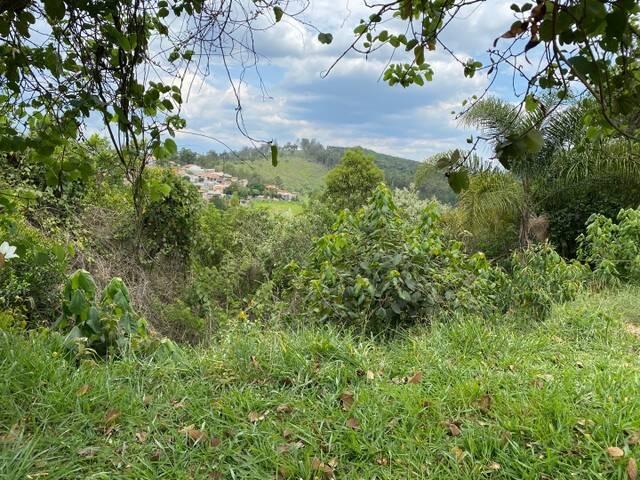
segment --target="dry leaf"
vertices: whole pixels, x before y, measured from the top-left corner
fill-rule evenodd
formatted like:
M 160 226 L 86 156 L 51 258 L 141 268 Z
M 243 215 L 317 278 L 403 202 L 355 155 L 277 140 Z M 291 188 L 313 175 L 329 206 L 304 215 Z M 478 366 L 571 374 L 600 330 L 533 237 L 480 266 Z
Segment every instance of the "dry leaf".
M 79 456 L 88 458 L 93 457 L 98 453 L 99 449 L 100 448 L 94 447 L 85 447 L 77 452 Z
M 151 404 L 153 400 L 153 396 L 146 394 L 145 394 L 142 401 L 144 406 L 146 407 L 150 405 Z
M 354 395 L 353 393 L 349 391 L 345 391 L 340 397 L 340 401 L 341 403 L 342 409 L 346 411 L 350 409 L 353 404 L 354 400 Z
M 360 424 L 358 420 L 356 418 L 352 417 L 350 417 L 346 422 L 346 426 L 353 429 L 358 429 L 360 428 Z
M 443 426 L 448 429 L 448 434 L 451 436 L 456 437 L 461 435 L 461 430 L 459 424 L 459 423 L 451 421 L 445 421 L 447 422 L 443 422 Z
M 302 441 L 299 441 L 295 442 L 281 445 L 276 448 L 276 451 L 281 454 L 300 449 L 304 447 L 304 443 Z
M 423 377 L 423 376 L 422 372 L 416 372 L 414 375 L 408 378 L 407 383 L 412 384 L 417 384 L 421 382 Z
M 253 411 L 248 414 L 248 418 L 250 422 L 255 423 L 264 420 L 266 416 L 269 412 L 267 411 L 262 414 L 258 414 L 260 413 Z
M 312 469 L 318 472 L 322 473 L 325 478 L 334 478 L 333 468 L 328 464 L 323 463 L 321 460 L 316 457 L 314 457 L 311 462 Z
M 76 395 L 78 396 L 82 396 L 89 392 L 91 388 L 92 387 L 88 384 L 84 384 L 77 390 Z
M 487 470 L 490 471 L 497 471 L 501 469 L 501 465 L 499 463 L 495 462 L 492 462 L 487 465 Z
M 293 436 L 294 435 L 292 431 L 288 429 L 284 429 L 282 433 L 283 438 L 287 439 Z
M 277 407 L 276 408 L 276 412 L 279 414 L 291 413 L 293 410 L 293 409 L 290 405 L 286 404 L 282 404 Z
M 464 459 L 465 453 L 460 447 L 456 446 L 455 445 L 452 449 L 453 454 L 454 453 L 456 461 L 459 463 Z
M 194 445 L 195 445 L 202 441 L 202 442 L 206 441 L 207 437 L 206 432 L 196 429 L 194 425 L 190 425 L 183 428 L 179 432 L 186 435 L 189 441 Z
M 111 426 L 115 424 L 121 415 L 119 411 L 115 409 L 111 409 L 106 413 L 104 417 L 103 422 L 106 426 Z
M 15 441 L 18 437 L 18 433 L 20 429 L 20 424 L 16 422 L 6 434 L 0 435 L 0 443 L 7 443 Z
M 175 409 L 179 409 L 184 408 L 186 399 L 183 399 L 179 401 L 177 400 L 172 400 L 172 405 Z
M 217 437 L 212 437 L 210 441 L 210 446 L 215 448 L 221 445 L 221 439 Z
M 148 433 L 145 431 L 138 431 L 140 432 L 136 432 L 135 435 L 136 440 L 140 443 L 145 443 L 147 439 Z
M 624 452 L 621 448 L 617 447 L 608 447 L 606 450 L 610 458 L 617 459 L 621 458 L 624 456 Z
M 634 458 L 630 458 L 627 465 L 627 472 L 628 480 L 637 480 L 638 474 L 638 469 L 636 460 Z
M 490 410 L 493 400 L 491 396 L 492 395 L 486 394 L 479 399 L 478 404 L 479 409 L 484 413 L 486 413 Z
M 640 432 L 634 432 L 627 438 L 627 443 L 632 446 L 640 444 Z
M 150 460 L 153 461 L 159 461 L 162 455 L 162 451 L 159 449 L 155 449 L 150 456 Z
M 378 457 L 376 460 L 376 464 L 382 466 L 387 466 L 389 463 L 389 459 L 385 457 Z
M 369 370 L 366 373 L 366 378 L 369 380 L 374 380 L 375 378 L 375 373 L 373 371 Z

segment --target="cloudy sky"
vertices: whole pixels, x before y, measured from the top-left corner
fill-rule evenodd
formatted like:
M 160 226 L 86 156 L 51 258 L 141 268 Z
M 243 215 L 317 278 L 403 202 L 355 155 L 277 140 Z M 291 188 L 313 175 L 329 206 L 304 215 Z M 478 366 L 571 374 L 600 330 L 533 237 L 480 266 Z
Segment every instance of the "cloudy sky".
M 422 87 L 390 87 L 380 79 L 389 58 L 384 52 L 368 59 L 353 54 L 345 57 L 325 79 L 321 75 L 353 39 L 353 27 L 371 12 L 363 6 L 363 0 L 311 0 L 311 6 L 304 14 L 303 18 L 323 31 L 334 33 L 334 43 L 328 47 L 316 41 L 316 33 L 286 18 L 273 27 L 257 34 L 256 45 L 261 58 L 258 68 L 265 88 L 261 87 L 256 72 L 248 72 L 241 87 L 241 98 L 247 131 L 252 137 L 264 140 L 275 139 L 280 145 L 303 137 L 314 138 L 326 145 L 352 146 L 359 145 L 382 152 L 418 160 L 450 148 L 463 147 L 469 133 L 458 125 L 450 111 L 459 109 L 464 99 L 483 91 L 487 83 L 487 76 L 481 73 L 472 79 L 464 78 L 462 67 L 441 51 L 429 52 L 426 61 L 431 64 L 435 73 L 434 81 Z M 235 97 L 222 68 L 213 65 L 211 76 L 195 78 L 183 113 L 188 122 L 187 130 L 216 137 L 234 148 L 252 145 L 239 131 L 235 123 Z M 482 59 L 495 38 L 505 31 L 515 19 L 505 0 L 490 0 L 466 11 L 448 27 L 444 39 L 460 58 Z M 178 134 L 179 146 L 202 152 L 213 150 L 222 151 L 223 147 L 212 140 L 187 134 Z M 513 97 L 511 77 L 505 73 L 491 89 L 494 94 L 507 98 Z

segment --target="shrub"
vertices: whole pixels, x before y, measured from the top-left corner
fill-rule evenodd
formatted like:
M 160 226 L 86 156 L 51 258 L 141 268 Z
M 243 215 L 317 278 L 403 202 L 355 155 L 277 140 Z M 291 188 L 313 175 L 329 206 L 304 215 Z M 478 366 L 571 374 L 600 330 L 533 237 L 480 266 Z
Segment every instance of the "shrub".
M 554 303 L 560 303 L 573 300 L 582 287 L 587 277 L 588 268 L 576 261 L 566 262 L 548 243 L 531 246 L 525 250 L 514 252 L 511 259 L 511 275 L 505 278 L 502 289 L 503 293 L 503 308 L 514 310 L 522 310 L 542 318 L 546 317 Z
M 616 224 L 612 219 L 600 214 L 594 214 L 589 218 L 585 233 L 578 237 L 578 257 L 593 267 L 593 280 L 600 285 L 611 285 L 623 282 L 640 283 L 640 209 L 621 209 L 618 214 Z
M 14 221 L 0 223 L 0 243 L 7 240 L 12 245 L 16 246 L 19 257 L 5 263 L 0 269 L 0 310 L 12 310 L 25 316 L 28 324 L 33 327 L 39 324 L 50 324 L 52 315 L 58 308 L 59 289 L 64 280 L 67 263 L 68 250 L 50 240 L 37 230 L 22 220 L 18 219 Z
M 65 339 L 66 346 L 79 355 L 89 352 L 104 356 L 113 353 L 120 354 L 134 346 L 139 339 L 147 336 L 146 322 L 134 312 L 130 302 L 128 289 L 120 278 L 113 278 L 104 289 L 98 302 L 96 295 L 96 285 L 90 274 L 83 270 L 78 270 L 67 279 L 63 292 L 62 313 L 56 324 L 57 329 L 70 330 Z
M 348 208 L 354 210 L 359 208 L 366 203 L 368 198 L 377 186 L 384 178 L 383 172 L 375 164 L 372 156 L 368 155 L 361 149 L 352 149 L 346 151 L 340 163 L 326 175 L 326 201 L 337 210 Z
M 412 221 L 409 216 L 401 213 L 393 201 L 391 192 L 382 184 L 376 189 L 368 205 L 357 213 L 343 212 L 332 232 L 319 239 L 315 244 L 309 264 L 302 268 L 296 281 L 298 293 L 306 296 L 305 303 L 310 311 L 321 318 L 378 329 L 414 322 L 440 312 L 458 310 L 490 309 L 493 302 L 491 293 L 494 289 L 492 269 L 483 254 L 468 256 L 463 252 L 461 243 L 445 239 L 439 226 L 439 214 L 435 204 L 429 205 L 422 213 L 418 222 Z

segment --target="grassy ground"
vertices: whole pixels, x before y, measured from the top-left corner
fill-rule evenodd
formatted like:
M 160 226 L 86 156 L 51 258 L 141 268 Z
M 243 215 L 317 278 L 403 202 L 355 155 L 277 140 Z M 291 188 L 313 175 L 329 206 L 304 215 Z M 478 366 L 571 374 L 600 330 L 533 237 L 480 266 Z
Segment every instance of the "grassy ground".
M 78 369 L 61 358 L 57 339 L 38 333 L 29 338 L 0 333 L 0 478 L 95 479 L 244 479 L 299 478 L 390 479 L 413 478 L 448 479 L 626 479 L 630 458 L 640 457 L 640 378 L 639 339 L 627 331 L 624 323 L 637 321 L 640 303 L 638 290 L 587 296 L 556 309 L 548 321 L 468 318 L 420 329 L 391 340 L 367 340 L 327 327 L 307 327 L 299 331 L 267 330 L 249 326 L 239 327 L 208 349 L 180 350 L 175 357 L 148 361 L 131 359 L 105 364 L 84 363 Z
M 256 208 L 265 209 L 270 211 L 274 213 L 289 213 L 295 215 L 304 212 L 304 205 L 300 202 L 292 202 L 276 200 L 251 200 L 251 205 Z

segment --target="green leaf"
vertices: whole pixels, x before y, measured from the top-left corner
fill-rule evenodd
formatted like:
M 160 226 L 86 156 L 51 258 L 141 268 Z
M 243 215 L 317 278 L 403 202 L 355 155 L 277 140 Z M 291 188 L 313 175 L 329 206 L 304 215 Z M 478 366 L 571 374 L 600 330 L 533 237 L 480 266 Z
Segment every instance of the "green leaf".
M 538 102 L 533 95 L 527 95 L 525 99 L 525 109 L 527 112 L 531 112 L 535 111 L 538 107 L 539 103 Z
M 45 8 L 45 12 L 48 17 L 54 21 L 58 21 L 63 19 L 65 14 L 65 5 L 64 0 L 45 0 L 44 4 Z
M 284 13 L 283 9 L 281 7 L 277 6 L 275 6 L 273 10 L 274 10 L 274 13 L 276 22 L 280 22 L 283 17 Z
M 278 149 L 277 145 L 273 144 L 271 144 L 271 148 L 272 164 L 273 167 L 277 167 L 278 163 Z
M 318 38 L 319 42 L 323 44 L 331 44 L 333 40 L 333 35 L 329 33 L 319 33 Z
M 463 190 L 469 188 L 469 176 L 467 170 L 458 170 L 460 171 L 451 172 L 448 177 L 448 182 L 451 188 L 455 193 L 459 193 Z
M 167 138 L 164 142 L 164 148 L 170 153 L 168 154 L 174 155 L 176 154 L 178 150 L 176 142 L 172 139 L 171 138 Z
M 424 54 L 424 46 L 420 45 L 419 45 L 415 47 L 414 51 L 415 61 L 417 65 L 421 65 L 423 64 L 425 59 Z

